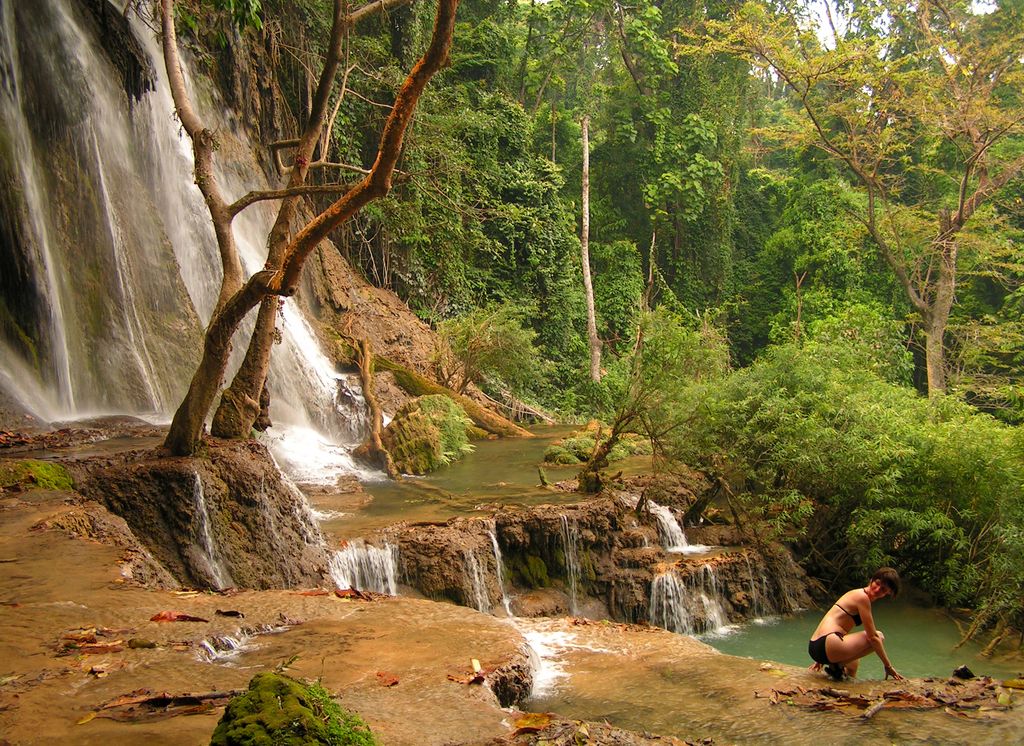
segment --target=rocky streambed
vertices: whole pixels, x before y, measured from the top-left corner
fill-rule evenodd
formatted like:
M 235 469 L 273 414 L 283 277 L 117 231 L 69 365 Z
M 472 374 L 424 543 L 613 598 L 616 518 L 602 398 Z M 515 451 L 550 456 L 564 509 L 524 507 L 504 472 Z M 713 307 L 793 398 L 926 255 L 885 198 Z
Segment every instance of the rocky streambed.
M 645 624 L 671 596 L 689 601 L 687 617 L 657 617 L 663 626 L 719 624 L 802 603 L 803 577 L 785 554 L 752 552 L 729 525 L 692 530 L 689 541 L 719 548 L 701 552 L 667 551 L 662 520 L 628 487 L 582 504 L 499 510 L 437 523 L 395 524 L 360 542 L 362 549 L 391 547 L 399 598 L 364 592 L 335 592 L 337 553 L 349 548 L 321 533 L 302 497 L 281 478 L 263 447 L 250 443 L 214 444 L 202 459 L 165 459 L 140 424 L 106 425 L 99 432 L 4 444 L 0 474 L 39 456 L 47 467 L 5 482 L 0 498 L 0 729 L 9 743 L 208 743 L 228 695 L 244 688 L 256 672 L 277 670 L 308 681 L 317 679 L 347 708 L 363 716 L 383 744 L 526 743 L 546 737 L 553 743 L 653 743 L 713 737 L 736 743 L 761 738 L 746 726 L 757 717 L 770 737 L 798 742 L 816 726 L 813 713 L 793 719 L 754 693 L 759 687 L 790 691 L 820 687 L 823 682 L 808 671 L 720 655 L 701 642 Z M 1002 736 L 1021 721 L 1001 712 L 987 733 Z M 559 687 L 535 687 L 537 676 L 550 681 L 553 667 L 562 678 Z M 558 713 L 524 721 L 522 709 Z M 74 483 L 51 479 L 59 470 Z

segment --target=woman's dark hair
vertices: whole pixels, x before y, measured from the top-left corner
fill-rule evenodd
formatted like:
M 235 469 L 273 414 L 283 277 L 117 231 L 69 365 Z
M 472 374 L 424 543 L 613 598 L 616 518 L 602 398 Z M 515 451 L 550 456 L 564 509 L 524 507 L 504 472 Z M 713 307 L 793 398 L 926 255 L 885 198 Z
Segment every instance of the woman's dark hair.
M 889 589 L 893 597 L 899 596 L 901 588 L 901 581 L 898 573 L 893 567 L 882 567 L 875 572 L 870 581 L 878 581 Z

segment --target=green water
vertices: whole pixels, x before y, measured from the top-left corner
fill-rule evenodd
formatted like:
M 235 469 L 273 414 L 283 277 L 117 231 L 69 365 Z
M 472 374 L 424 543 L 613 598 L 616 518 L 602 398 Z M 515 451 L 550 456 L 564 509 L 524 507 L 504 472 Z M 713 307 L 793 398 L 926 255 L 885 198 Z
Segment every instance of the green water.
M 541 485 L 537 466 L 543 466 L 547 478 L 551 483 L 575 477 L 580 466 L 556 466 L 543 464 L 544 451 L 552 441 L 565 436 L 575 428 L 566 426 L 530 428 L 535 438 L 506 438 L 474 442 L 475 451 L 461 460 L 424 477 L 407 477 L 400 482 L 388 481 L 363 483 L 363 488 L 374 499 L 356 512 L 328 522 L 327 528 L 334 534 L 349 537 L 359 536 L 399 521 L 443 521 L 456 516 L 503 507 L 574 503 L 582 499 L 578 493 L 562 491 Z
M 1022 662 L 979 657 L 981 645 L 969 643 L 957 650 L 953 649 L 960 638 L 958 627 L 943 610 L 922 607 L 907 601 L 890 602 L 883 600 L 873 606 L 876 625 L 885 635 L 886 650 L 896 670 L 907 677 L 948 677 L 957 666 L 965 664 L 976 674 L 1004 678 L 1016 676 L 1024 667 Z M 810 610 L 761 623 L 742 625 L 723 636 L 709 636 L 701 639 L 723 652 L 733 655 L 806 666 L 811 663 L 807 653 L 807 642 L 823 612 L 819 610 Z M 873 654 L 863 658 L 858 676 L 864 679 L 882 679 L 884 673 L 880 660 Z

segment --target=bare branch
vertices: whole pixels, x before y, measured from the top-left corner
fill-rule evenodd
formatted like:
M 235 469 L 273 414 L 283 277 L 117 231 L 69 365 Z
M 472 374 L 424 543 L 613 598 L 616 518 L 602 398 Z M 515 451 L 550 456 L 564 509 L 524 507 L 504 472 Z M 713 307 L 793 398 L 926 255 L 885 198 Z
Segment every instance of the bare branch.
M 276 190 L 253 191 L 232 203 L 228 208 L 232 218 L 246 208 L 258 202 L 297 196 L 306 196 L 316 194 L 336 194 L 347 191 L 351 188 L 352 184 L 331 184 L 327 185 L 305 185 Z

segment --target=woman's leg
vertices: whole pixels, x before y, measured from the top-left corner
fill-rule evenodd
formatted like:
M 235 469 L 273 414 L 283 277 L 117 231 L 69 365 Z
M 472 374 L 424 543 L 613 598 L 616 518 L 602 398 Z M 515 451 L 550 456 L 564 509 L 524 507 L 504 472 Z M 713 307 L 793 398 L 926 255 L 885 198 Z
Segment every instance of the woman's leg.
M 856 675 L 859 665 L 859 659 L 874 651 L 867 637 L 867 633 L 862 631 L 854 634 L 848 634 L 841 639 L 836 635 L 830 635 L 826 642 L 826 650 L 829 660 L 840 664 L 844 666 L 848 675 L 852 677 Z M 878 634 L 883 641 L 885 637 L 879 629 Z

